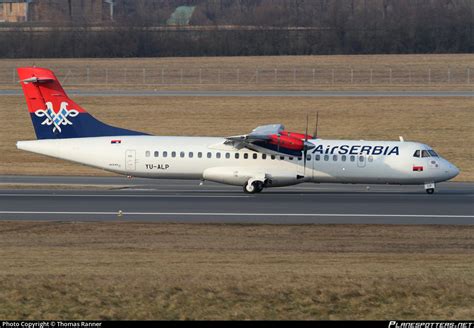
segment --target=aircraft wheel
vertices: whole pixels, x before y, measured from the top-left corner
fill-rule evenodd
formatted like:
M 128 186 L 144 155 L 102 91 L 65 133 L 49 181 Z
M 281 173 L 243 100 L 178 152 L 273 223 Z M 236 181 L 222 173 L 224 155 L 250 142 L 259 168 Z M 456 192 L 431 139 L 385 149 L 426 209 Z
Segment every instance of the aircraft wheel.
M 434 192 L 434 188 L 428 188 L 427 190 L 426 188 L 426 193 L 429 194 L 433 194 Z
M 259 181 L 255 181 L 251 184 L 253 184 L 256 191 L 255 192 L 259 193 L 263 190 L 264 186 L 263 182 Z
M 259 181 L 255 181 L 251 183 L 252 184 L 246 183 L 243 188 L 243 189 L 245 193 L 257 193 L 262 191 L 263 189 L 263 182 Z
M 252 184 L 245 183 L 243 187 L 244 192 L 247 193 L 254 193 L 255 191 L 255 189 Z

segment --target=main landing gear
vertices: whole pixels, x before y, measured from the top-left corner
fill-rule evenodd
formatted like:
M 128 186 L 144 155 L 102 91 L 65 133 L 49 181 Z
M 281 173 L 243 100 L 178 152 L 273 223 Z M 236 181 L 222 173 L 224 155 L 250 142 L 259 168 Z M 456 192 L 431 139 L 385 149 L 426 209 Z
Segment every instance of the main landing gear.
M 433 194 L 435 190 L 435 183 L 425 183 L 424 188 L 425 186 L 425 190 L 427 194 Z
M 244 192 L 247 193 L 258 193 L 262 191 L 264 187 L 264 183 L 262 181 L 258 181 L 258 180 L 250 183 L 246 183 L 243 187 Z

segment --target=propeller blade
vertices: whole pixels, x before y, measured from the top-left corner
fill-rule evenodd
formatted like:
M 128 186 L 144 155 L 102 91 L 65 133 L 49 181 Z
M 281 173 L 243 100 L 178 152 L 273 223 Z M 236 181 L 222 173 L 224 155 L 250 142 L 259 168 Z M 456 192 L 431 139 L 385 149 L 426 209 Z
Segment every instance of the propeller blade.
M 306 163 L 307 147 L 308 133 L 309 119 L 309 115 L 307 112 L 306 119 L 306 125 L 305 136 L 305 140 L 303 149 L 303 153 L 304 159 L 303 158 L 304 165 L 303 172 L 305 176 L 306 174 Z
M 309 117 L 309 115 L 307 112 L 306 119 L 306 123 L 305 138 L 305 143 L 308 139 L 307 140 L 308 133 Z
M 318 128 L 318 117 L 319 119 L 318 115 L 319 117 L 318 113 L 320 112 L 316 111 L 316 116 L 315 127 L 313 135 L 313 138 L 316 139 L 318 134 L 317 135 L 318 130 L 317 132 Z
M 303 158 L 304 164 L 304 175 L 306 175 L 306 164 L 307 150 L 305 146 L 303 153 L 304 159 Z

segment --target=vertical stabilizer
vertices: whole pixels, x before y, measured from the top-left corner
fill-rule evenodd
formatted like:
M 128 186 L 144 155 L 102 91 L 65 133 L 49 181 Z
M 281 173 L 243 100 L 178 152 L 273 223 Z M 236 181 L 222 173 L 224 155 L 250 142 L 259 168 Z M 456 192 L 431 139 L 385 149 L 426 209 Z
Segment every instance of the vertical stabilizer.
M 147 135 L 145 133 L 114 127 L 101 122 L 95 118 L 69 98 L 56 77 L 53 72 L 45 68 L 29 67 L 17 69 L 33 125 L 38 139 L 50 139 L 73 138 L 108 136 L 143 135 Z

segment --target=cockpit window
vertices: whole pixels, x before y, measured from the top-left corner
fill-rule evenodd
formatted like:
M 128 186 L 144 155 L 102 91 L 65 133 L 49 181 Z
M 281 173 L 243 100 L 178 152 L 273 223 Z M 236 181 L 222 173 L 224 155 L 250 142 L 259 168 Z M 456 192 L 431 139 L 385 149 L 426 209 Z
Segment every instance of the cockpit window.
M 439 155 L 433 150 L 428 150 L 428 152 L 429 152 L 431 156 L 435 157 L 439 157 Z
M 416 150 L 413 155 L 413 157 L 424 157 L 422 158 L 431 157 L 439 157 L 439 156 L 434 150 L 430 149 L 428 150 Z

